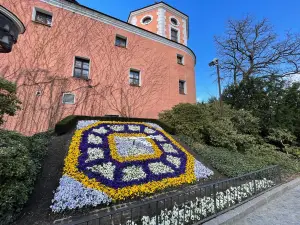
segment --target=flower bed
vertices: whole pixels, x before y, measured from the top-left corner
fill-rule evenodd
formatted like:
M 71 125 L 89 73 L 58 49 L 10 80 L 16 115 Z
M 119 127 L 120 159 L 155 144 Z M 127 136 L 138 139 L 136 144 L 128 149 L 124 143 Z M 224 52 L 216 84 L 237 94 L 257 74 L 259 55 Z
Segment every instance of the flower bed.
M 180 205 L 176 205 L 176 203 L 172 209 L 167 209 L 161 210 L 160 214 L 156 216 L 151 217 L 147 216 L 143 216 L 140 221 L 127 221 L 125 225 L 136 225 L 140 224 L 145 225 L 174 225 L 193 224 L 202 220 L 216 213 L 233 206 L 252 196 L 256 192 L 260 192 L 274 186 L 276 184 L 274 182 L 266 179 L 261 180 L 255 180 L 255 185 L 253 180 L 251 181 L 236 187 L 231 187 L 225 191 L 216 193 L 216 206 L 214 205 L 214 196 L 205 196 L 201 198 L 196 198 L 192 201 L 188 201 Z M 257 187 L 255 191 L 254 185 Z
M 151 123 L 94 121 L 79 121 L 77 125 L 77 129 L 72 139 L 68 154 L 65 160 L 64 173 L 54 197 L 51 211 L 58 212 L 69 209 L 81 208 L 85 206 L 93 206 L 101 204 L 108 204 L 113 201 L 126 199 L 153 193 L 166 188 L 194 182 L 212 175 L 213 172 L 204 166 L 198 161 L 159 126 Z

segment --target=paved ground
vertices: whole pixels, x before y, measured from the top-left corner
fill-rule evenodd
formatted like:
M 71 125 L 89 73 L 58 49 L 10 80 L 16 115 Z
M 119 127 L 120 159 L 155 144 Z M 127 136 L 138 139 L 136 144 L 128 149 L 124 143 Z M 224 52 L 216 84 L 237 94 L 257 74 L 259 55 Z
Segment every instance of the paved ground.
M 257 209 L 238 222 L 234 223 L 236 225 L 300 225 L 300 186 L 297 186 L 296 188 L 289 190 L 283 195 L 280 197 Z

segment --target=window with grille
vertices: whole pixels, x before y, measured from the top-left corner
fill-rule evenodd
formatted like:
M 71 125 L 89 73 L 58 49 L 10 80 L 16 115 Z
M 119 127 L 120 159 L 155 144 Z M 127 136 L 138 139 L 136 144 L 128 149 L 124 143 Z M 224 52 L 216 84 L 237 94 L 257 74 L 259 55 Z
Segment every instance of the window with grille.
M 178 42 L 178 31 L 172 28 L 171 31 L 171 40 Z
M 116 46 L 126 48 L 127 46 L 127 38 L 122 36 L 117 35 L 116 37 L 115 44 Z
M 72 93 L 65 93 L 63 94 L 62 103 L 65 104 L 75 104 L 75 95 Z
M 186 88 L 185 85 L 186 87 L 186 82 L 182 80 L 179 80 L 179 93 L 182 94 L 186 94 Z
M 130 72 L 129 78 L 129 82 L 131 86 L 140 86 L 140 71 L 131 69 Z
M 36 22 L 49 26 L 53 25 L 52 24 L 52 16 L 49 12 L 49 14 L 44 12 L 42 12 L 37 9 L 34 10 L 36 10 L 35 13 L 35 19 L 34 17 L 35 22 Z
M 77 57 L 75 57 L 74 72 L 73 76 L 77 78 L 88 79 L 89 77 L 90 64 L 90 60 Z

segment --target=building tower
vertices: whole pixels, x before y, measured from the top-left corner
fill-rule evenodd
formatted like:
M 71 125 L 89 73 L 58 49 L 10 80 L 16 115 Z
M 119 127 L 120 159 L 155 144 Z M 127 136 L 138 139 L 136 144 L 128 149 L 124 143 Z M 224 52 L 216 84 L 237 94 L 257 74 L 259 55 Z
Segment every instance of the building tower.
M 182 44 L 187 46 L 187 42 L 189 34 L 188 25 L 189 21 L 187 15 L 174 8 L 167 4 L 163 2 L 159 2 L 154 4 L 131 12 L 128 19 L 128 23 L 129 23 L 167 38 L 171 40 Z

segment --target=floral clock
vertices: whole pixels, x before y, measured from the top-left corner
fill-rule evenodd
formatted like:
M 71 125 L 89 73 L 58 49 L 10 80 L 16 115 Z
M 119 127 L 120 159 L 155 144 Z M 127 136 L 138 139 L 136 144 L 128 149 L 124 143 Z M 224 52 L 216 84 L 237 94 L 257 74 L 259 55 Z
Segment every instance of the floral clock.
M 202 178 L 207 178 L 213 172 L 204 166 L 160 127 L 156 124 L 131 122 L 130 123 L 101 121 L 79 121 L 77 125 L 77 129 L 72 139 L 68 154 L 65 160 L 64 174 L 60 181 L 60 184 L 55 194 L 51 208 L 54 212 L 58 212 L 68 209 L 79 208 L 90 205 L 94 206 L 105 203 L 107 204 L 113 201 L 126 199 L 153 193 L 166 188 L 194 182 Z

